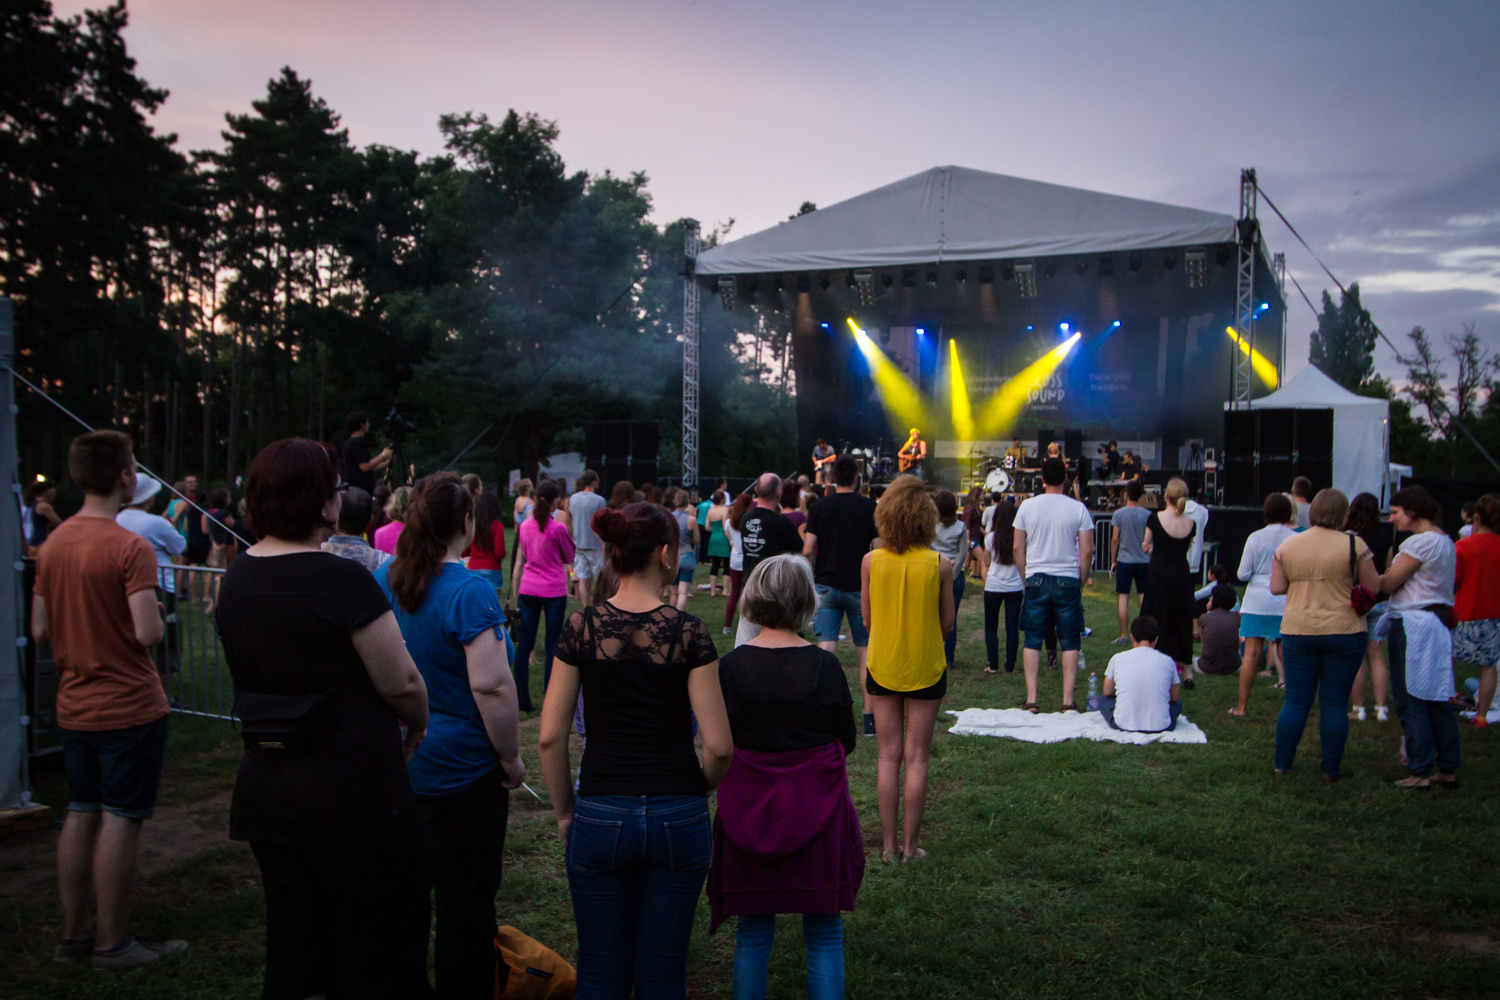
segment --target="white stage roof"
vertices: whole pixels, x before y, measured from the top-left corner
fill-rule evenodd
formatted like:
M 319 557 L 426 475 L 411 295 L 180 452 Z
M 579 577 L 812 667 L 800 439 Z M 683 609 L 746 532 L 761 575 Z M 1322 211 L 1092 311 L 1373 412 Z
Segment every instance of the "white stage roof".
M 948 165 L 932 169 L 703 252 L 696 260 L 699 275 L 745 274 L 918 264 L 933 262 L 1081 254 L 1234 242 L 1237 236 L 1233 216 L 1090 191 Z

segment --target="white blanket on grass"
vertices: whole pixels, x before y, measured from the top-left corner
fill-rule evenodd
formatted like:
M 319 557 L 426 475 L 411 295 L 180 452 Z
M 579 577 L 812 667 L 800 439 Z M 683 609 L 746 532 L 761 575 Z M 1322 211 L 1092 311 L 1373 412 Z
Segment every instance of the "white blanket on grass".
M 958 717 L 949 732 L 961 735 L 979 735 L 1011 738 L 1033 743 L 1050 743 L 1078 739 L 1140 745 L 1157 742 L 1191 744 L 1204 744 L 1208 742 L 1206 734 L 1184 716 L 1179 717 L 1175 730 L 1158 733 L 1136 733 L 1112 729 L 1098 712 L 1031 713 L 1020 709 L 985 709 L 971 708 L 960 711 L 949 710 L 948 714 Z

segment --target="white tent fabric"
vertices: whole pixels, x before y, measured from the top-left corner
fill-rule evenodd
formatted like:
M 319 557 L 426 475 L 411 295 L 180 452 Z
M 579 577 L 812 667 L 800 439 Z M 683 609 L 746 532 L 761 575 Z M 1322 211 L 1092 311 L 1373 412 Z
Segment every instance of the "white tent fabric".
M 937 167 L 703 252 L 697 259 L 697 273 L 710 276 L 1118 251 L 1233 242 L 1236 238 L 1235 220 L 1229 215 L 1084 190 L 959 167 Z
M 1361 396 L 1348 391 L 1314 366 L 1309 365 L 1278 390 L 1250 402 L 1253 409 L 1333 409 L 1334 419 L 1333 486 L 1351 498 L 1361 492 L 1368 492 L 1380 498 L 1384 507 L 1388 451 L 1388 400 Z

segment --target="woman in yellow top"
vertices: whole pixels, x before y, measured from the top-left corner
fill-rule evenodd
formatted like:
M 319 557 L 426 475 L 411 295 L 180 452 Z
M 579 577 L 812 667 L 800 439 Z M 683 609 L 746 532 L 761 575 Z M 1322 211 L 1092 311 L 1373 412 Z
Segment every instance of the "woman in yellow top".
M 874 713 L 878 748 L 877 789 L 883 840 L 883 862 L 926 856 L 916 843 L 925 804 L 931 742 L 940 702 L 946 691 L 946 659 L 942 637 L 954 627 L 953 562 L 931 549 L 939 514 L 921 481 L 911 475 L 898 476 L 879 500 L 874 517 L 882 546 L 865 555 L 862 562 L 862 618 L 870 634 L 866 692 Z M 899 849 L 896 834 L 899 799 L 904 798 L 906 814 Z M 900 782 L 900 768 L 906 765 L 904 790 Z

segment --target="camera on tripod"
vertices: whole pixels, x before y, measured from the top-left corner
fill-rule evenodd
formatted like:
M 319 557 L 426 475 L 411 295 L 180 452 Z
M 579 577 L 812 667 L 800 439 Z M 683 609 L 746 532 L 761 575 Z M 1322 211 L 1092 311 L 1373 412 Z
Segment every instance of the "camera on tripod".
M 393 406 L 384 418 L 383 425 L 384 432 L 390 444 L 398 447 L 404 444 L 408 434 L 417 429 L 417 424 L 407 419 L 396 406 Z

